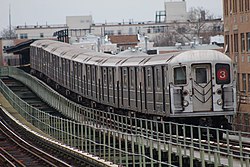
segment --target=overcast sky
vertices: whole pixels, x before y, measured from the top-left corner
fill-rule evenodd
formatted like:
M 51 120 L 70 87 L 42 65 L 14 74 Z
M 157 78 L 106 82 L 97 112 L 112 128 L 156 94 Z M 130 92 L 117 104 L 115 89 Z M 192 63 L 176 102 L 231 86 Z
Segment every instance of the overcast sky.
M 38 23 L 39 25 L 52 24 L 66 24 L 66 16 L 92 15 L 95 23 L 114 22 L 120 22 L 124 21 L 127 22 L 132 19 L 135 21 L 155 21 L 155 12 L 160 10 L 164 10 L 164 0 L 0 0 L 0 31 L 4 28 L 8 28 L 9 10 L 9 5 L 11 5 L 11 18 L 13 26 L 22 25 L 35 25 Z M 216 16 L 222 16 L 222 0 L 186 0 L 187 4 L 187 11 L 192 7 L 202 7 L 208 10 Z

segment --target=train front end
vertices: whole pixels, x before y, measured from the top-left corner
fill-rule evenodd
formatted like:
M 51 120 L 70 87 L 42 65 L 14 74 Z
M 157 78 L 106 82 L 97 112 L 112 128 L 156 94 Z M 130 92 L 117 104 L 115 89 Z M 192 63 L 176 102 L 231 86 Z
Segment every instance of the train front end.
M 201 122 L 205 119 L 212 124 L 218 124 L 216 127 L 226 126 L 226 123 L 221 122 L 231 122 L 233 116 L 236 112 L 236 87 L 234 75 L 234 67 L 230 58 L 221 52 L 210 50 L 202 51 L 190 51 L 184 52 L 174 57 L 169 63 L 170 77 L 169 88 L 171 105 L 170 103 L 170 116 L 178 118 L 192 117 L 192 119 L 196 117 Z

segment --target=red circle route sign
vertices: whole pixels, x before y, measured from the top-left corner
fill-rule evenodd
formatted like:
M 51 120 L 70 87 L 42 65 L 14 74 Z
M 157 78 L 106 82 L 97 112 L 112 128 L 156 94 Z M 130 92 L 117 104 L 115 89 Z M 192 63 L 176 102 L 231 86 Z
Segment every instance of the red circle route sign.
M 226 68 L 222 68 L 218 70 L 217 73 L 217 78 L 222 81 L 224 81 L 228 79 L 228 70 L 227 72 Z

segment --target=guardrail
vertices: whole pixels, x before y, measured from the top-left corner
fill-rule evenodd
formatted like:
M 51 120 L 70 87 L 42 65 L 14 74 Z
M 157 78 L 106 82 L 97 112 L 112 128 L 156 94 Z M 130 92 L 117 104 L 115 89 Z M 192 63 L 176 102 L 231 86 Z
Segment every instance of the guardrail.
M 73 120 L 69 120 L 55 117 L 34 108 L 24 102 L 14 94 L 10 89 L 0 82 L 1 91 L 11 104 L 23 117 L 41 130 L 68 145 L 97 156 L 117 164 L 122 164 L 125 166 L 138 166 L 143 167 L 149 164 L 153 167 L 156 163 L 160 166 L 183 166 L 188 161 L 191 167 L 195 165 L 194 164 L 198 158 L 202 167 L 209 162 L 216 166 L 225 165 L 233 167 L 237 165 L 244 166 L 249 166 L 249 148 L 245 144 L 248 139 L 243 136 L 249 136 L 250 134 L 245 132 L 225 130 L 212 128 L 180 124 L 169 122 L 156 121 L 131 117 L 123 116 L 81 106 L 65 98 L 35 78 L 18 69 L 10 67 L 0 68 L 0 76 L 10 76 L 22 82 L 36 92 L 39 97 L 65 115 Z M 219 133 L 223 132 L 224 137 L 224 141 L 219 140 Z M 212 140 L 209 134 L 217 134 L 217 138 Z M 231 138 L 235 140 L 233 144 Z

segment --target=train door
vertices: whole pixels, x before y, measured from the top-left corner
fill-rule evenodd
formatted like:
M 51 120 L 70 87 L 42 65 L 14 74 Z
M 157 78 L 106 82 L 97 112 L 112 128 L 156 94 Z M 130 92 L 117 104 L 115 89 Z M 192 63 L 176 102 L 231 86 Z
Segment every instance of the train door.
M 213 93 L 212 86 L 211 68 L 211 64 L 205 64 L 199 65 L 201 64 L 197 65 L 192 65 L 191 70 L 192 80 L 192 84 L 193 104 L 193 111 L 212 111 L 212 91 Z

